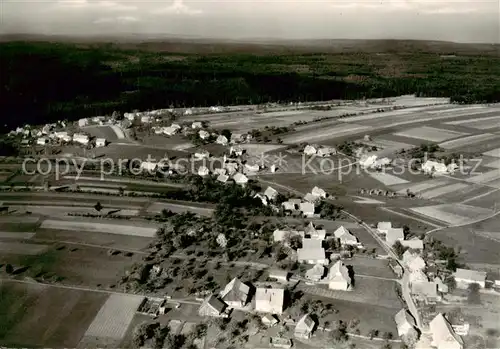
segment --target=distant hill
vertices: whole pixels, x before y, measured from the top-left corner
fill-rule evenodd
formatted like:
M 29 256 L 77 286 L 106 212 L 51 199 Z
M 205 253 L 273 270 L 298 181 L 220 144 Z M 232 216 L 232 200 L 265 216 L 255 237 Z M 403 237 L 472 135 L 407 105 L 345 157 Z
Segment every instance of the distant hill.
M 359 52 L 370 53 L 423 52 L 441 54 L 468 55 L 472 54 L 497 55 L 500 49 L 500 44 L 469 44 L 441 41 L 407 40 L 378 40 L 324 39 L 298 40 L 265 39 L 261 38 L 240 40 L 220 39 L 208 39 L 189 37 L 171 37 L 161 34 L 146 36 L 141 35 L 107 36 L 62 36 L 56 35 L 52 36 L 29 34 L 10 34 L 8 35 L 0 35 L 0 42 L 22 41 L 27 42 L 50 42 L 71 43 L 83 47 L 109 45 L 121 49 L 143 50 L 152 52 L 206 54 L 211 53 L 223 54 L 235 53 L 260 54 L 313 53 L 337 53 L 344 52 L 348 53 Z

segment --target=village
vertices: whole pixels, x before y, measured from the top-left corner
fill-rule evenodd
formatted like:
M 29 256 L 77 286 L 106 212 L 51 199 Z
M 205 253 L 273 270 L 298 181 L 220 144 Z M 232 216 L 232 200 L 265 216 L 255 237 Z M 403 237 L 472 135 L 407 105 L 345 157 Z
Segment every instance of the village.
M 1 281 L 15 292 L 21 287 L 29 288 L 29 297 L 42 297 L 36 292 L 71 292 L 94 295 L 96 307 L 75 326 L 83 330 L 64 334 L 66 345 L 78 347 L 173 348 L 438 348 L 492 348 L 500 342 L 498 327 L 498 298 L 500 294 L 495 228 L 499 139 L 496 133 L 484 133 L 475 123 L 497 122 L 498 105 L 457 106 L 441 99 L 403 97 L 399 99 L 331 103 L 329 111 L 316 110 L 309 104 L 169 109 L 127 113 L 20 127 L 8 134 L 24 155 L 2 159 L 2 215 L 0 219 Z M 477 175 L 473 162 L 480 152 L 483 159 Z M 29 226 L 13 232 L 13 224 Z M 74 310 L 82 306 L 74 295 Z M 492 311 L 478 316 L 478 311 L 487 308 Z M 21 333 L 20 324 L 11 333 Z M 467 242 L 473 233 L 476 243 Z

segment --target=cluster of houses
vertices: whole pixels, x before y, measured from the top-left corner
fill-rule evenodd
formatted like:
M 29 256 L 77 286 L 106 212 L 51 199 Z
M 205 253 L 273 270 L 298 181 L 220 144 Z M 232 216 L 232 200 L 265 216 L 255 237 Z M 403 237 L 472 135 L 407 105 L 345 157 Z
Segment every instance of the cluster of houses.
M 392 164 L 392 160 L 386 157 L 379 158 L 375 155 L 363 154 L 364 155 L 360 155 L 359 164 L 362 168 L 369 169 L 379 169 L 383 168 Z
M 23 127 L 19 127 L 15 130 L 10 132 L 11 135 L 22 135 L 21 146 L 29 146 L 33 144 L 40 146 L 43 146 L 51 144 L 64 144 L 73 143 L 85 146 L 90 144 L 96 147 L 103 147 L 108 144 L 107 140 L 103 138 L 96 138 L 92 139 L 87 133 L 73 133 L 65 130 L 67 125 L 63 120 L 57 123 L 46 124 L 43 126 L 38 128 L 27 125 Z M 95 117 L 90 120 L 94 119 L 102 123 L 105 117 Z M 89 119 L 80 119 L 79 124 L 80 124 L 82 120 L 86 120 L 85 125 L 89 125 Z
M 317 229 L 312 222 L 302 231 L 290 230 L 280 230 L 278 229 L 273 232 L 273 241 L 281 243 L 286 247 L 290 247 L 290 240 L 295 237 L 301 241 L 302 247 L 297 249 L 296 257 L 298 262 L 314 266 L 310 269 L 305 272 L 305 280 L 309 283 L 327 283 L 330 289 L 350 291 L 352 284 L 352 280 L 349 271 L 342 261 L 338 260 L 340 256 L 336 254 L 328 257 L 322 243 L 327 239 L 327 232 L 323 229 Z M 330 238 L 336 239 L 343 247 L 350 246 L 362 248 L 356 237 L 352 234 L 345 227 L 340 226 L 333 234 Z M 334 265 L 326 272 L 326 268 L 331 261 L 335 261 Z
M 421 169 L 425 174 L 432 175 L 448 174 L 452 174 L 457 170 L 458 166 L 456 163 L 452 163 L 448 165 L 446 165 L 442 162 L 440 162 L 432 160 L 428 160 L 422 165 Z
M 333 147 L 324 146 L 310 145 L 306 145 L 303 150 L 303 153 L 308 156 L 312 156 L 327 157 L 332 156 L 337 154 L 337 150 Z
M 452 325 L 448 321 L 442 313 L 438 313 L 429 324 L 429 331 L 423 334 L 419 337 L 419 333 L 416 326 L 415 320 L 407 310 L 403 309 L 397 313 L 394 318 L 397 326 L 398 335 L 406 342 L 416 342 L 415 347 L 417 349 L 427 349 L 431 348 L 442 349 L 463 349 L 464 343 L 462 339 L 455 331 Z
M 283 208 L 286 213 L 290 214 L 294 214 L 299 213 L 306 217 L 310 218 L 319 217 L 316 213 L 316 205 L 323 199 L 328 197 L 326 191 L 316 186 L 312 190 L 305 195 L 303 199 L 296 198 L 288 200 L 282 203 Z
M 255 288 L 242 282 L 237 277 L 230 281 L 218 295 L 211 294 L 203 300 L 198 312 L 200 316 L 221 317 L 229 317 L 233 310 L 240 310 L 257 313 L 262 315 L 261 321 L 265 326 L 270 327 L 277 325 L 279 322 L 278 316 L 283 314 L 285 307 L 285 290 L 282 288 L 271 288 L 259 287 Z M 309 314 L 304 314 L 295 325 L 295 336 L 305 339 L 310 338 L 316 326 L 316 324 Z

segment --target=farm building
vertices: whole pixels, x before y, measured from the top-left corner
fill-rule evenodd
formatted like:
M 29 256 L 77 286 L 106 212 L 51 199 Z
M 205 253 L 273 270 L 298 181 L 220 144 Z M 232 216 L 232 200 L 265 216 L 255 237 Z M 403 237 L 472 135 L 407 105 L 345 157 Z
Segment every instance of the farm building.
M 311 221 L 308 226 L 305 229 L 305 235 L 306 235 L 311 239 L 324 240 L 326 237 L 326 230 L 322 229 L 316 229 L 313 223 Z
M 73 135 L 73 142 L 79 143 L 83 145 L 87 145 L 89 143 L 89 139 L 90 140 L 88 135 L 79 133 L 77 133 Z
M 377 229 L 380 234 L 387 234 L 388 230 L 391 229 L 392 229 L 392 223 L 390 222 L 379 222 L 377 225 Z
M 269 271 L 269 275 L 267 276 L 271 279 L 274 279 L 280 282 L 284 282 L 284 283 L 288 282 L 288 272 L 284 270 L 278 269 L 274 269 Z
M 240 173 L 236 173 L 233 177 L 233 181 L 234 180 L 236 184 L 243 185 L 243 186 L 247 184 L 248 183 L 248 179 L 244 174 Z
M 420 270 L 416 271 L 410 272 L 409 276 L 409 280 L 410 284 L 411 285 L 423 282 L 427 282 L 428 280 L 427 276 Z
M 316 203 L 319 199 L 319 197 L 315 196 L 311 193 L 307 193 L 304 197 L 304 201 L 312 203 Z
M 209 138 L 210 137 L 210 133 L 204 130 L 200 130 L 198 133 L 198 134 L 200 138 L 200 139 L 204 140 Z
M 429 324 L 430 331 L 432 335 L 432 341 L 431 345 L 439 349 L 463 349 L 463 341 L 454 331 L 451 325 L 440 312 Z
M 229 307 L 238 308 L 243 308 L 247 304 L 249 297 L 250 287 L 242 282 L 237 278 L 233 278 L 230 283 L 227 284 L 225 288 L 221 291 L 220 296 L 223 302 L 227 304 Z
M 264 193 L 264 196 L 268 198 L 267 199 L 271 201 L 275 200 L 278 196 L 279 195 L 278 191 L 271 187 L 267 187 L 267 188 Z
M 105 147 L 107 143 L 106 144 L 106 139 L 102 138 L 97 138 L 95 142 L 95 146 L 98 147 Z
M 304 216 L 307 217 L 313 217 L 315 213 L 315 206 L 313 203 L 305 202 L 301 202 L 299 205 L 299 209 Z
M 273 314 L 282 314 L 283 310 L 284 302 L 284 289 L 270 288 L 257 288 L 255 295 L 255 311 Z
M 196 121 L 194 122 L 193 122 L 191 126 L 193 128 L 191 129 L 203 128 L 203 126 L 202 122 Z
M 54 132 L 53 136 L 58 139 L 66 142 L 70 142 L 72 139 L 71 135 L 70 137 L 68 133 L 69 132 L 63 131 L 59 132 Z
M 78 122 L 78 126 L 80 127 L 84 127 L 89 125 L 89 120 L 86 118 L 82 118 L 84 119 L 79 119 Z
M 213 295 L 210 295 L 204 300 L 199 309 L 199 315 L 202 316 L 225 317 L 224 311 L 226 307 L 226 306 L 223 302 Z
M 303 151 L 305 155 L 311 156 L 316 154 L 317 153 L 317 149 L 314 147 L 310 145 L 307 145 L 304 149 L 304 151 Z
M 271 337 L 269 343 L 271 347 L 277 348 L 288 349 L 292 347 L 292 342 L 289 338 L 279 337 Z
M 370 168 L 375 164 L 377 157 L 376 155 L 362 155 L 359 161 L 360 166 L 364 168 Z
M 411 293 L 418 299 L 426 302 L 427 303 L 432 303 L 442 300 L 438 292 L 437 285 L 435 282 L 423 281 L 421 282 L 411 283 Z
M 454 277 L 458 288 L 467 288 L 470 284 L 477 283 L 481 288 L 485 288 L 486 276 L 486 272 L 477 271 L 473 270 L 463 269 L 458 268 L 454 274 Z
M 305 339 L 309 339 L 313 332 L 316 324 L 309 314 L 305 314 L 297 323 L 294 332 L 294 336 L 300 338 Z
M 296 201 L 288 200 L 290 201 L 283 202 L 282 205 L 283 206 L 285 211 L 294 211 L 298 210 L 298 206 L 300 203 L 300 199 L 298 204 Z
M 206 166 L 200 166 L 197 171 L 198 175 L 204 177 L 202 176 L 206 176 L 209 175 L 210 171 L 209 170 Z
M 193 113 L 194 112 L 190 109 L 186 109 L 184 112 L 184 115 L 188 116 L 186 115 L 192 115 Z
M 228 141 L 227 137 L 223 136 L 224 135 L 219 135 L 216 140 L 216 144 L 219 144 L 225 146 L 228 144 Z
M 437 277 L 433 280 L 435 284 L 436 283 L 438 291 L 439 292 L 444 293 L 448 293 L 449 291 L 449 289 L 448 285 L 445 284 L 440 277 Z
M 344 226 L 340 226 L 334 233 L 335 238 L 339 239 L 342 246 L 347 245 L 357 245 L 358 243 L 357 238 L 348 231 Z
M 201 159 L 208 158 L 210 157 L 210 153 L 208 151 L 204 150 L 203 151 L 197 152 L 195 152 L 194 157 L 197 159 Z
M 252 165 L 247 163 L 246 165 L 245 163 L 245 167 L 246 171 L 251 172 L 258 172 L 260 170 L 260 166 L 257 164 Z
M 376 159 L 374 163 L 373 163 L 371 167 L 374 168 L 379 168 L 379 169 L 390 165 L 392 162 L 392 160 L 386 157 L 378 159 Z
M 323 157 L 327 157 L 333 155 L 334 155 L 338 152 L 337 151 L 335 148 L 331 147 L 323 147 L 319 149 L 318 148 L 317 155 Z
M 265 207 L 266 206 L 268 205 L 267 197 L 262 194 L 258 193 L 254 195 L 254 198 L 259 199 Z
M 325 251 L 322 246 L 322 240 L 312 239 L 302 239 L 302 248 L 297 250 L 298 254 L 298 262 L 303 263 L 328 265 L 328 260 L 326 257 Z
M 412 251 L 408 250 L 403 253 L 403 263 L 411 272 L 416 271 L 423 270 L 426 266 L 426 264 L 422 257 L 419 254 L 411 252 Z
M 426 174 L 442 174 L 447 173 L 447 168 L 445 164 L 437 162 L 438 161 L 427 160 L 422 166 L 422 171 Z
M 168 136 L 171 136 L 176 134 L 179 130 L 179 128 L 177 128 L 172 125 L 167 127 L 162 128 L 162 133 Z
M 327 196 L 327 195 L 326 191 L 316 186 L 311 190 L 311 194 L 318 197 L 322 198 L 326 198 Z
M 407 336 L 412 332 L 416 332 L 415 326 L 416 328 L 416 326 L 414 318 L 411 315 L 406 309 L 401 309 L 395 316 L 395 321 L 397 326 L 398 334 L 399 337 Z
M 340 290 L 347 291 L 350 287 L 352 283 L 351 277 L 349 276 L 349 272 L 347 268 L 342 261 L 337 261 L 330 269 L 328 275 L 329 289 L 336 290 Z
M 46 145 L 48 142 L 48 138 L 44 137 L 40 137 L 39 139 L 38 137 L 36 144 L 39 145 Z
M 313 282 L 317 282 L 321 280 L 323 277 L 325 273 L 325 268 L 324 266 L 320 264 L 316 264 L 316 265 L 307 271 L 306 270 L 305 277 L 306 279 Z
M 277 319 L 274 315 L 270 314 L 265 314 L 267 315 L 263 316 L 261 320 L 263 324 L 267 326 L 268 327 L 272 327 L 278 324 L 278 320 Z
M 238 157 L 243 155 L 244 151 L 240 146 L 231 146 L 230 149 L 230 155 L 233 155 Z
M 423 250 L 423 241 L 417 238 L 409 240 L 400 240 L 401 244 L 405 247 L 415 250 Z
M 219 175 L 216 180 L 222 183 L 227 183 L 228 179 L 229 181 L 229 176 L 228 176 L 224 174 L 219 174 Z
M 391 246 L 397 241 L 402 241 L 404 240 L 404 236 L 403 229 L 401 228 L 391 228 L 387 230 L 385 237 L 385 239 L 388 245 Z

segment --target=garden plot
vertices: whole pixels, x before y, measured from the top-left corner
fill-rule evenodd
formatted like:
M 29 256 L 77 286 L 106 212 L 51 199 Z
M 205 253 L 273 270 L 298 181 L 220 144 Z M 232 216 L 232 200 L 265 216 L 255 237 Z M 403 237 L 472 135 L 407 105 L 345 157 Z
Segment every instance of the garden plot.
M 84 337 L 97 338 L 108 338 L 114 340 L 121 340 L 125 335 L 129 326 L 133 319 L 137 310 L 144 298 L 145 297 L 130 295 L 111 294 L 107 300 L 101 308 L 87 330 Z
M 470 205 L 456 204 L 444 204 L 440 205 L 428 206 L 423 207 L 411 208 L 411 211 L 418 213 L 439 221 L 445 222 L 451 225 L 460 224 L 464 224 L 490 216 L 493 212 L 491 210 Z
M 55 229 L 71 231 L 79 231 L 83 232 L 87 231 L 94 232 L 99 232 L 111 234 L 128 235 L 135 236 L 148 237 L 150 238 L 155 236 L 157 229 L 156 227 L 148 227 L 132 225 L 136 223 L 128 222 L 130 225 L 99 223 L 87 221 L 68 221 L 47 219 L 42 223 L 41 228 L 44 229 Z
M 467 182 L 474 183 L 478 183 L 482 184 L 487 183 L 500 179 L 500 171 L 496 169 L 489 171 L 470 178 L 466 179 Z
M 373 129 L 370 127 L 361 125 L 351 124 L 347 124 L 330 127 L 322 127 L 319 123 L 317 129 L 309 130 L 305 132 L 297 132 L 286 135 L 282 137 L 283 143 L 294 143 L 309 142 L 307 143 L 318 142 L 324 140 L 343 137 L 366 132 Z
M 251 156 L 259 156 L 268 152 L 275 151 L 277 150 L 286 148 L 286 146 L 274 144 L 244 144 L 240 146 L 242 147 L 240 148 L 245 149 L 246 153 L 250 155 Z
M 405 131 L 394 133 L 394 135 L 404 137 L 421 139 L 432 142 L 442 142 L 451 139 L 466 135 L 466 133 L 464 133 L 448 130 L 435 128 L 433 127 L 423 126 L 421 127 L 413 128 Z
M 496 160 L 490 162 L 487 162 L 484 166 L 484 167 L 500 169 L 500 159 Z
M 457 112 L 461 112 L 474 111 L 480 109 L 485 109 L 485 107 L 483 106 L 474 106 L 462 107 L 458 107 L 451 105 L 450 105 L 443 109 L 440 108 L 436 110 L 431 110 L 427 111 L 428 113 L 433 114 L 453 113 Z
M 454 149 L 463 147 L 494 139 L 499 136 L 494 134 L 488 133 L 483 133 L 485 134 L 474 135 L 466 137 L 448 141 L 443 142 L 439 144 L 440 147 L 446 149 Z
M 474 118 L 449 122 L 445 124 L 454 125 L 459 125 L 471 128 L 482 130 L 487 130 L 500 127 L 500 115 L 495 116 L 478 118 Z
M 368 172 L 369 175 L 386 186 L 398 185 L 399 184 L 409 183 L 407 180 L 403 179 L 391 174 L 380 172 Z
M 0 239 L 19 239 L 23 240 L 30 239 L 36 234 L 32 232 L 1 232 L 0 230 Z
M 449 193 L 459 191 L 468 187 L 469 187 L 469 185 L 464 183 L 455 183 L 453 184 L 447 185 L 442 187 L 436 188 L 429 190 L 421 192 L 420 195 L 425 199 L 432 199 Z
M 406 194 L 408 191 L 416 194 L 429 189 L 448 184 L 450 181 L 447 179 L 433 179 L 431 180 L 421 182 L 408 186 L 406 186 L 397 191 L 401 194 Z
M 500 158 L 500 148 L 496 148 L 496 149 L 491 150 L 483 153 L 483 155 L 494 157 L 496 157 Z
M 176 213 L 192 212 L 198 214 L 202 216 L 211 216 L 214 210 L 210 208 L 206 208 L 197 206 L 177 205 L 178 204 L 165 203 L 155 202 L 148 207 L 147 212 L 152 213 L 158 214 L 165 210 L 169 210 Z
M 360 139 L 358 142 L 366 144 L 370 146 L 375 146 L 379 148 L 386 149 L 396 150 L 407 149 L 415 147 L 415 145 L 410 144 L 401 142 L 384 139 L 379 138 L 375 138 L 373 141 L 367 142 L 363 140 Z
M 3 254 L 29 255 L 36 255 L 40 254 L 44 252 L 48 249 L 49 245 L 34 244 L 18 243 L 4 242 L 0 242 L 0 253 Z

